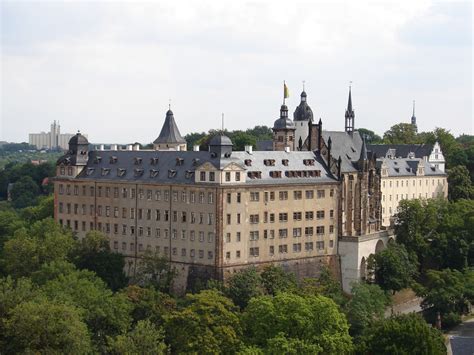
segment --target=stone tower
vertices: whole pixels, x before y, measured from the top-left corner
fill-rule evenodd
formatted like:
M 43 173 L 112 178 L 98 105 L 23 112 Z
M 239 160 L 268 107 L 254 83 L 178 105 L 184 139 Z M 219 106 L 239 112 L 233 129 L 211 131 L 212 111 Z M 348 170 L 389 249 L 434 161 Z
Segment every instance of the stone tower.
M 281 151 L 287 149 L 294 151 L 295 149 L 295 125 L 292 120 L 288 118 L 288 107 L 283 103 L 280 110 L 280 118 L 275 121 L 272 129 L 274 133 L 273 138 L 273 150 L 277 150 Z

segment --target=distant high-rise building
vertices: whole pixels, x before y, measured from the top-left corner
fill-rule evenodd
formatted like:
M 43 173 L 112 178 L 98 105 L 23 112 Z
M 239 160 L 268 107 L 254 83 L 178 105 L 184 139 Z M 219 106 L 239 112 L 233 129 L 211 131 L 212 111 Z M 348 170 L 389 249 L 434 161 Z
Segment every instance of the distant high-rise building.
M 51 125 L 49 132 L 31 133 L 29 135 L 29 144 L 36 147 L 38 149 L 47 149 L 51 150 L 54 149 L 58 149 L 67 150 L 69 140 L 75 135 L 73 134 L 65 133 L 61 134 L 59 122 L 54 121 Z

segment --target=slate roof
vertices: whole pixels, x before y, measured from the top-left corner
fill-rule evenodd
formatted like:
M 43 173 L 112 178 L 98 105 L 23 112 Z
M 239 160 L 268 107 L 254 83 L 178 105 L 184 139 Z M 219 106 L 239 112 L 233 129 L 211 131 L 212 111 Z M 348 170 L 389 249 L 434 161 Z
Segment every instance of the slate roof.
M 439 169 L 423 159 L 396 158 L 394 159 L 382 158 L 377 160 L 377 167 L 380 168 L 383 162 L 387 166 L 388 170 L 388 177 L 407 176 L 416 176 L 416 173 L 419 166 L 420 165 L 424 167 L 424 172 L 425 176 L 445 176 L 446 174 Z
M 296 108 L 293 115 L 294 121 L 304 121 L 313 120 L 313 113 L 311 108 L 308 104 L 306 100 L 306 93 L 303 91 L 301 94 L 301 101 L 299 105 Z
M 273 149 L 273 140 L 269 139 L 271 140 L 265 140 L 257 141 L 256 144 L 256 150 L 259 151 L 272 151 Z
M 356 164 L 360 158 L 362 145 L 362 139 L 358 131 L 354 131 L 352 135 L 343 131 L 323 131 L 322 134 L 323 139 L 327 142 L 331 137 L 332 143 L 331 154 L 336 160 L 341 156 L 341 172 L 354 172 L 358 170 Z
M 252 184 L 299 184 L 337 182 L 336 178 L 331 175 L 319 155 L 312 152 L 286 152 L 282 151 L 262 152 L 232 152 L 231 157 L 218 157 L 207 151 L 158 151 L 148 150 L 132 151 L 90 151 L 87 165 L 78 177 L 80 179 L 103 181 L 121 181 L 166 184 L 195 184 L 195 170 L 204 164 L 208 163 L 221 170 L 232 163 L 236 164 L 247 172 L 261 172 L 261 178 L 251 178 L 244 172 L 241 183 Z M 285 171 L 299 171 L 307 171 L 307 177 L 289 177 L 285 175 Z M 270 171 L 282 171 L 281 178 L 274 178 L 270 176 Z M 276 162 L 274 166 L 268 166 L 264 164 L 264 159 L 272 159 Z M 310 177 L 310 171 L 320 170 L 320 177 Z M 303 160 L 314 160 L 314 165 L 305 165 Z M 283 159 L 288 159 L 288 166 L 283 165 Z M 251 166 L 246 166 L 246 160 L 251 160 Z
M 405 145 L 399 144 L 376 144 L 372 145 L 367 145 L 369 150 L 376 153 L 378 157 L 386 157 L 390 150 L 395 150 L 395 157 L 407 158 L 411 152 L 415 154 L 414 158 L 421 158 L 426 157 L 430 155 L 433 149 L 433 145 L 427 144 L 409 144 Z
M 152 143 L 156 144 L 177 143 L 183 144 L 187 142 L 185 140 L 181 135 L 178 128 L 174 118 L 173 112 L 169 109 L 166 114 L 166 118 L 160 133 L 157 139 Z

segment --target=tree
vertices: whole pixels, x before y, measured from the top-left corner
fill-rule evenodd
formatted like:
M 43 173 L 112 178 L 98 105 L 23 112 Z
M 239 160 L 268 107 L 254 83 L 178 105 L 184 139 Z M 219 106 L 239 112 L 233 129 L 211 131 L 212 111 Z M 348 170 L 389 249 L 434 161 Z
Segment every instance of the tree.
M 4 244 L 2 263 L 5 270 L 14 277 L 28 276 L 35 271 L 39 270 L 41 265 L 56 260 L 66 260 L 74 245 L 74 241 L 71 232 L 64 230 L 50 218 L 34 223 L 29 229 L 23 228 L 16 231 L 13 237 Z
M 440 312 L 442 315 L 450 313 L 454 313 L 461 314 L 465 312 L 467 308 L 467 302 L 469 301 L 468 292 L 473 292 L 466 290 L 465 286 L 470 283 L 466 282 L 471 275 L 463 273 L 457 270 L 445 269 L 440 271 L 430 270 L 426 273 L 427 279 L 424 286 L 422 286 L 417 290 L 417 294 L 424 298 L 422 304 L 423 308 L 428 308 L 432 307 L 434 311 Z
M 265 267 L 261 274 L 261 281 L 264 289 L 266 293 L 271 295 L 275 295 L 279 292 L 283 292 L 294 291 L 297 287 L 297 283 L 296 278 L 294 274 L 289 272 L 285 272 L 281 266 L 275 266 L 272 265 Z
M 409 144 L 418 143 L 417 138 L 416 131 L 415 127 L 411 124 L 405 123 L 400 123 L 392 126 L 389 130 L 385 132 L 383 136 L 383 140 L 385 144 Z
M 352 296 L 345 308 L 345 310 L 350 326 L 350 331 L 352 335 L 360 335 L 369 325 L 378 320 L 383 319 L 386 308 L 390 303 L 390 299 L 387 295 L 378 285 L 363 283 L 362 282 L 353 284 L 351 292 Z
M 38 186 L 33 179 L 29 176 L 24 176 L 14 183 L 11 192 L 12 205 L 16 208 L 22 208 L 36 204 L 36 200 L 39 193 L 39 189 Z
M 199 144 L 198 142 L 206 136 L 206 133 L 204 132 L 200 133 L 195 132 L 185 135 L 184 138 L 187 143 L 187 148 L 188 150 L 192 150 L 194 146 L 195 145 Z
M 256 145 L 256 138 L 253 136 L 247 133 L 239 131 L 233 133 L 231 138 L 233 143 L 233 149 L 237 151 L 242 151 L 246 148 L 244 147 L 248 145 L 255 147 Z
M 76 248 L 74 261 L 76 266 L 81 269 L 87 269 L 95 272 L 99 277 L 103 279 L 112 290 L 115 291 L 126 286 L 129 281 L 124 272 L 125 262 L 124 256 L 122 254 L 111 252 L 110 247 L 109 240 L 101 233 L 97 231 L 89 231 L 86 235 L 80 242 Z
M 321 269 L 320 274 L 318 278 L 307 278 L 302 281 L 302 285 L 298 291 L 299 295 L 300 294 L 304 296 L 318 295 L 316 294 L 322 295 L 331 299 L 340 306 L 343 306 L 347 301 L 347 297 L 344 293 L 341 286 L 340 282 L 338 282 L 329 268 L 324 265 Z
M 474 188 L 471 183 L 471 180 L 468 169 L 464 165 L 460 165 L 452 168 L 448 170 L 448 193 L 449 199 L 455 201 L 461 199 L 467 199 L 474 198 Z
M 176 310 L 176 300 L 167 294 L 156 290 L 153 287 L 143 288 L 136 285 L 131 285 L 122 291 L 133 306 L 131 314 L 134 322 L 147 319 L 158 325 L 163 325 L 166 317 L 173 311 Z
M 375 282 L 384 290 L 390 290 L 394 292 L 409 287 L 417 270 L 417 266 L 403 245 L 392 243 L 384 250 L 374 255 L 373 256 L 373 262 L 370 268 L 375 278 Z
M 269 296 L 261 296 L 251 299 L 242 316 L 248 343 L 265 349 L 278 339 L 284 338 L 290 343 L 294 340 L 298 340 L 308 345 L 316 346 L 322 349 L 322 353 L 334 353 L 341 354 L 350 353 L 352 349 L 352 342 L 348 332 L 348 325 L 344 316 L 333 301 L 323 296 L 303 296 L 282 292 L 273 297 Z
M 361 137 L 365 137 L 366 143 L 369 144 L 379 144 L 383 143 L 382 138 L 373 131 L 363 128 L 358 128 L 357 130 L 361 136 Z
M 115 338 L 108 337 L 108 352 L 112 354 L 122 355 L 143 354 L 152 354 L 163 355 L 168 353 L 166 344 L 164 342 L 164 333 L 163 329 L 156 326 L 148 320 L 140 320 L 132 330 L 125 334 L 116 336 Z
M 108 289 L 103 281 L 92 272 L 87 270 L 78 270 L 66 274 L 60 275 L 54 279 L 48 281 L 40 288 L 45 296 L 56 301 L 76 307 L 80 309 L 84 320 L 90 330 L 94 343 L 100 350 L 104 350 L 106 345 L 106 336 L 114 336 L 125 333 L 129 328 L 131 321 L 130 313 L 132 306 L 123 294 L 114 294 Z
M 405 315 L 401 315 L 386 319 L 381 319 L 365 330 L 357 353 L 386 355 L 399 354 L 419 354 L 442 355 L 446 354 L 446 348 L 444 344 L 444 339 L 441 332 L 427 324 L 422 317 L 414 313 Z
M 242 270 L 232 276 L 229 280 L 226 289 L 226 295 L 232 299 L 235 304 L 242 308 L 245 308 L 250 299 L 263 294 L 263 290 L 261 284 L 262 282 L 260 274 L 257 271 L 255 267 L 251 267 Z
M 52 218 L 54 217 L 54 196 L 52 195 L 50 196 L 45 196 L 39 197 L 37 206 L 29 206 L 20 211 L 21 217 L 27 222 L 31 224 L 49 217 Z
M 92 348 L 87 328 L 81 318 L 80 311 L 73 306 L 43 299 L 21 303 L 12 310 L 6 323 L 5 335 L 8 340 L 4 349 L 8 353 L 56 353 L 87 354 L 91 352 Z
M 238 314 L 238 308 L 227 298 L 220 293 L 214 290 L 205 290 L 193 295 L 188 294 L 185 299 L 185 306 L 179 310 L 174 312 L 168 317 L 165 325 L 167 341 L 170 345 L 173 353 L 195 353 L 218 354 L 216 353 L 229 354 L 234 353 L 240 348 L 242 331 Z
M 135 281 L 142 286 L 151 286 L 163 292 L 169 292 L 173 281 L 176 275 L 176 270 L 172 267 L 167 258 L 163 256 L 157 251 L 146 250 L 142 256 L 138 265 L 138 269 L 135 277 Z

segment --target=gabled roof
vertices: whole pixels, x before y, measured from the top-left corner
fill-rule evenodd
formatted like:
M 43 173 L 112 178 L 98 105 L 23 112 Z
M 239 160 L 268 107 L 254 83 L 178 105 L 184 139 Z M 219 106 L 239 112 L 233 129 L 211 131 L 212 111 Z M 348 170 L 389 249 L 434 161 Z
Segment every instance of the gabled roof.
M 358 131 L 354 131 L 352 134 L 342 131 L 323 131 L 322 134 L 323 138 L 327 143 L 330 137 L 332 141 L 331 154 L 336 160 L 341 156 L 341 172 L 354 172 L 358 170 L 356 164 L 361 156 L 362 140 Z
M 414 157 L 417 158 L 429 157 L 433 149 L 433 145 L 427 144 L 373 144 L 368 146 L 368 150 L 369 150 L 377 154 L 377 157 L 386 157 L 389 150 L 393 150 L 395 158 L 408 158 L 410 153 L 414 153 Z
M 419 166 L 424 168 L 424 176 L 446 176 L 446 174 L 436 167 L 431 165 L 430 163 L 420 158 L 411 159 L 405 158 L 398 158 L 392 159 L 386 158 L 377 159 L 377 167 L 381 167 L 383 163 L 387 169 L 388 177 L 393 177 L 416 176 L 416 173 Z
M 164 123 L 159 136 L 153 143 L 156 144 L 178 143 L 182 143 L 182 144 L 186 143 L 185 139 L 182 137 L 180 133 L 174 118 L 173 112 L 169 109 L 166 114 L 165 122 Z

